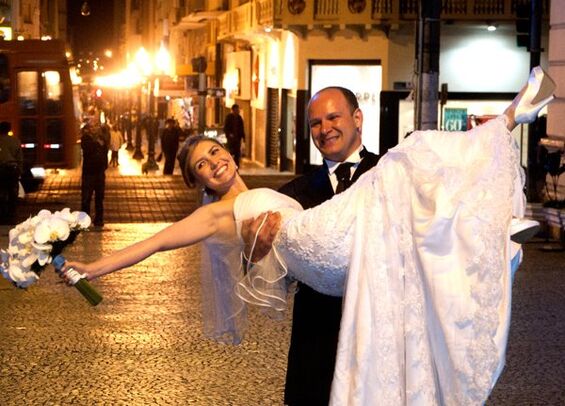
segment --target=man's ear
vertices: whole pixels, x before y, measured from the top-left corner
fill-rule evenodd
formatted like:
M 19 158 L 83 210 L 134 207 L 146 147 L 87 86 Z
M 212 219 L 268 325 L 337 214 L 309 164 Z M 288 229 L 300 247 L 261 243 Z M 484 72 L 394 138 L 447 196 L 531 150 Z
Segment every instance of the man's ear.
M 361 132 L 362 128 L 363 120 L 363 115 L 362 111 L 358 108 L 354 111 L 353 116 L 353 117 L 355 124 L 355 125 L 358 131 Z

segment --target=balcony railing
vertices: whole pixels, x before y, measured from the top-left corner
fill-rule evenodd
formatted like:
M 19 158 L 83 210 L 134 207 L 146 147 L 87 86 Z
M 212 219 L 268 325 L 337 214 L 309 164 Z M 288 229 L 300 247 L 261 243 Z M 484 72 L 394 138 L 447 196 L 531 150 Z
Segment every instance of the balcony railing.
M 404 21 L 414 21 L 418 15 L 418 0 L 252 0 L 227 12 L 218 19 L 218 38 L 224 38 L 232 35 L 241 34 L 270 25 L 276 27 L 301 25 L 306 26 L 331 24 L 336 25 L 363 25 L 400 23 Z M 444 0 L 442 3 L 441 18 L 445 20 L 458 21 L 514 21 L 516 17 L 516 10 L 519 5 L 529 5 L 529 0 Z M 544 13 L 547 17 L 549 10 L 549 0 L 543 0 Z

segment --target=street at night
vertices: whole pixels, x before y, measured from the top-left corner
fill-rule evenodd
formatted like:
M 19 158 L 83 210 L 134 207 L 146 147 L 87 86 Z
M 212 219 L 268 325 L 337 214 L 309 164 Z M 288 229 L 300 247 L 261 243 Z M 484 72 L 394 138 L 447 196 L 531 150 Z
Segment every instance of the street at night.
M 249 332 L 241 345 L 235 346 L 220 344 L 203 336 L 200 317 L 199 246 L 158 254 L 133 267 L 92 282 L 105 299 L 99 306 L 91 307 L 74 288 L 65 286 L 49 266 L 37 284 L 25 290 L 18 290 L 2 279 L 0 286 L 0 404 L 8 406 L 27 404 L 66 405 L 72 404 L 145 405 L 282 405 L 287 353 L 290 335 L 290 317 L 280 320 L 272 320 L 254 309 L 251 313 Z M 541 252 L 545 243 L 541 238 L 525 245 L 525 260 L 514 281 L 513 308 L 506 367 L 491 396 L 488 405 L 562 405 L 565 401 L 564 383 L 565 319 L 565 252 Z M 164 227 L 186 207 L 195 208 L 195 192 L 187 191 L 180 176 L 120 176 L 117 169 L 109 172 L 107 202 L 109 220 L 102 230 L 84 231 L 64 253 L 68 258 L 90 261 L 132 243 Z M 77 193 L 72 187 L 77 175 L 71 172 L 62 176 L 50 175 L 44 194 L 38 193 L 22 204 L 22 209 L 50 208 L 55 209 L 78 204 Z M 277 187 L 290 176 L 270 175 L 265 170 L 259 175 L 244 175 L 251 186 Z M 6 246 L 8 226 L 1 226 L 0 246 Z M 136 161 L 124 159 L 124 171 L 135 170 Z M 136 205 L 125 213 L 119 214 L 117 209 Z M 151 182 L 161 185 L 157 189 L 146 187 Z
M 565 406 L 565 37 L 565 0 L 0 0 L 0 406 L 70 405 L 327 406 Z M 238 334 L 247 310 L 248 324 L 243 341 Z M 524 259 L 516 271 L 518 244 L 522 244 Z

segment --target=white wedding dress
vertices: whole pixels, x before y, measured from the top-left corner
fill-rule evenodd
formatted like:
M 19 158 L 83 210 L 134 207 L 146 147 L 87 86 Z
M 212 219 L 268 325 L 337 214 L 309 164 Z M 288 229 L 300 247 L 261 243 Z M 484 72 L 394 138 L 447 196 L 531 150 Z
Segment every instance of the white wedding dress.
M 236 223 L 269 210 L 280 210 L 283 216 L 283 224 L 270 255 L 248 271 L 238 284 L 238 295 L 247 302 L 282 310 L 286 303 L 286 287 L 289 279 L 298 279 L 325 294 L 344 295 L 344 308 L 331 399 L 331 405 L 473 405 L 485 402 L 503 367 L 509 323 L 511 290 L 509 226 L 512 215 L 522 217 L 525 203 L 522 191 L 523 177 L 519 164 L 517 146 L 501 117 L 467 132 L 416 132 L 384 156 L 376 167 L 365 174 L 347 191 L 312 209 L 303 212 L 294 200 L 268 189 L 251 190 L 237 196 L 234 208 Z

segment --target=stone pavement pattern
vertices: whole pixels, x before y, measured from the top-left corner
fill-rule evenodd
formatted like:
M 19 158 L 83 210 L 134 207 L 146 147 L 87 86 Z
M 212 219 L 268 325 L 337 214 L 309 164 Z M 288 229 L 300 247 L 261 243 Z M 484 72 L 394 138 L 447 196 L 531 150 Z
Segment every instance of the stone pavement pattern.
M 238 346 L 222 345 L 202 336 L 200 316 L 199 247 L 185 249 L 157 254 L 139 265 L 93 282 L 105 299 L 98 307 L 91 307 L 76 290 L 60 283 L 54 272 L 46 270 L 39 282 L 27 290 L 16 290 L 3 279 L 0 284 L 0 405 L 217 405 L 280 405 L 282 400 L 289 334 L 289 318 L 277 322 L 255 312 L 251 314 L 250 330 L 244 343 Z M 65 256 L 89 261 L 161 229 L 165 223 L 149 224 L 123 224 L 106 226 L 103 232 L 89 231 L 82 233 L 74 244 L 65 250 Z M 4 235 L 0 243 L 5 246 L 6 239 Z
M 181 175 L 165 176 L 156 174 L 141 176 L 123 176 L 115 171 L 107 170 L 104 205 L 104 223 L 170 222 L 178 221 L 193 211 L 197 206 L 197 189 L 187 189 Z M 18 223 L 42 209 L 59 210 L 66 207 L 70 207 L 74 210 L 80 210 L 80 172 L 75 171 L 63 172 L 57 174 L 52 174 L 47 177 L 41 189 L 36 192 L 28 193 L 18 206 L 17 217 Z M 241 175 L 250 188 L 265 187 L 278 188 L 295 176 L 289 175 L 248 175 Z M 95 206 L 92 199 L 92 208 Z

